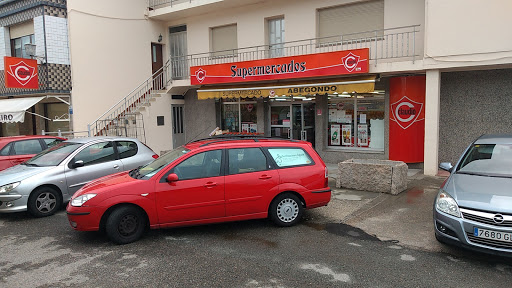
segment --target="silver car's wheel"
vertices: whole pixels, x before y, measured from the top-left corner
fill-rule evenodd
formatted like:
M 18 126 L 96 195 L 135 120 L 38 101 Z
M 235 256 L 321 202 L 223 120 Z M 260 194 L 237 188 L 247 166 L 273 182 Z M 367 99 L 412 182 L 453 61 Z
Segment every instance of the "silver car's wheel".
M 53 215 L 61 205 L 61 199 L 59 193 L 53 189 L 48 187 L 43 187 L 35 190 L 30 196 L 27 204 L 27 208 L 30 214 L 36 217 L 43 217 Z
M 303 211 L 303 207 L 301 202 L 297 196 L 291 193 L 286 193 L 277 196 L 272 202 L 269 209 L 269 214 L 270 218 L 276 225 L 281 226 L 290 226 L 294 225 L 299 222 L 302 216 Z

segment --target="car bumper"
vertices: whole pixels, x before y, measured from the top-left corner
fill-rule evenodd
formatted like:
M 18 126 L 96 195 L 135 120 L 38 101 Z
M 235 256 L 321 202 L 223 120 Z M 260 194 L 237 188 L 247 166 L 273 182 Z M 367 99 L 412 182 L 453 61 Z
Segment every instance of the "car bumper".
M 483 239 L 473 236 L 475 228 L 483 229 L 505 233 L 512 233 L 512 227 L 503 227 L 486 224 L 452 216 L 439 211 L 435 207 L 434 212 L 434 219 L 435 235 L 440 241 L 477 251 L 487 253 L 503 256 L 512 256 L 512 242 L 499 241 Z
M 66 210 L 69 223 L 72 228 L 79 231 L 98 231 L 102 213 L 97 208 L 93 207 L 75 207 L 68 204 Z
M 21 195 L 17 194 L 3 194 L 5 195 L 0 195 L 0 213 L 9 213 L 25 211 L 27 210 L 27 205 L 28 197 L 26 196 Z
M 310 209 L 318 207 L 325 206 L 330 202 L 331 198 L 331 189 L 329 188 L 322 188 L 324 189 L 314 190 L 309 192 L 302 195 L 303 196 L 306 203 L 306 209 Z

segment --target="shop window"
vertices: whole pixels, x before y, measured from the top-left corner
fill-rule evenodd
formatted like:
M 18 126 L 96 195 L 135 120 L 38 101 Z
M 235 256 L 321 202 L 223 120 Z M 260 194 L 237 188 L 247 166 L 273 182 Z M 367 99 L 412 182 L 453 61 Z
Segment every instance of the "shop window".
M 376 1 L 368 1 L 326 8 L 318 10 L 318 36 L 320 38 L 320 43 L 350 41 L 350 34 L 379 30 L 384 29 L 384 0 L 378 0 Z M 342 39 L 339 37 L 331 37 L 334 36 L 339 36 L 340 35 L 347 35 Z M 352 37 L 362 37 L 355 35 Z
M 384 151 L 384 118 L 385 110 L 384 95 L 374 94 L 360 95 L 354 94 L 352 95 L 349 94 L 336 97 L 331 96 L 329 100 L 328 121 L 328 146 L 349 149 L 359 149 L 379 151 Z
M 46 123 L 45 131 L 50 132 L 58 132 L 58 130 L 63 131 L 69 131 L 69 122 L 68 120 L 69 116 L 68 114 L 69 110 L 69 106 L 64 103 L 44 103 L 45 115 L 46 117 L 52 119 L 52 121 L 47 120 Z
M 229 130 L 229 132 L 257 133 L 257 105 L 256 101 L 244 100 L 238 101 L 238 99 L 227 99 L 223 100 L 222 107 L 222 130 Z
M 223 26 L 211 28 L 210 37 L 211 48 L 212 54 L 211 52 L 212 57 L 230 57 L 236 55 L 238 46 L 237 41 L 237 24 Z

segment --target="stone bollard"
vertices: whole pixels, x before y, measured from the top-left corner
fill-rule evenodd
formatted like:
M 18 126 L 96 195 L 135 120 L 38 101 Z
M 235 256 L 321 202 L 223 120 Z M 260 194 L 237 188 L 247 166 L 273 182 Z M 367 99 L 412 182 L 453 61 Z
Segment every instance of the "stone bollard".
M 406 163 L 399 161 L 368 159 L 351 159 L 338 163 L 338 172 L 336 184 L 336 188 L 344 188 L 375 192 L 387 193 L 396 195 L 407 189 L 407 177 L 408 167 Z

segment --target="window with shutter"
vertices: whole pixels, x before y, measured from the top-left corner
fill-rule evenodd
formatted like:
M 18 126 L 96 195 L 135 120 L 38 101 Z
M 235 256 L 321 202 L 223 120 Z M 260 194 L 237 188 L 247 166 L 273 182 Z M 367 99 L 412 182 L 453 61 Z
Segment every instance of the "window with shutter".
M 238 44 L 237 43 L 237 24 L 230 25 L 211 28 L 211 34 L 210 32 L 211 40 L 211 48 L 212 56 L 231 56 L 237 53 Z

